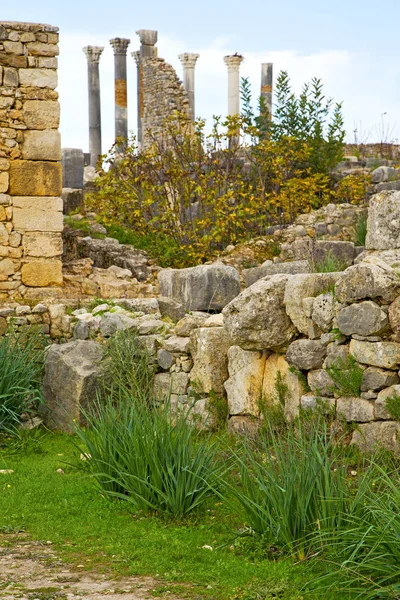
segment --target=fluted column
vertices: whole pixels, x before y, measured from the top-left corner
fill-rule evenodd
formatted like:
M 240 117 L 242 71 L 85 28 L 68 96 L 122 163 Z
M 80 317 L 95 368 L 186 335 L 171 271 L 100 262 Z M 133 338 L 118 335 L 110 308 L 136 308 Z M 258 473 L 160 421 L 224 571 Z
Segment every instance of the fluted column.
M 178 56 L 182 64 L 183 68 L 183 84 L 186 91 L 188 95 L 189 100 L 189 104 L 192 120 L 195 120 L 195 68 L 196 62 L 199 57 L 199 54 L 191 53 L 183 53 Z
M 234 54 L 236 55 L 225 56 L 224 61 L 228 70 L 228 115 L 231 116 L 238 115 L 240 111 L 240 88 L 239 73 L 240 65 L 243 59 L 241 55 Z
M 123 38 L 114 38 L 109 41 L 114 50 L 115 80 L 115 135 L 116 139 L 120 138 L 122 141 L 119 145 L 119 151 L 123 152 L 126 146 L 128 135 L 127 108 L 127 63 L 126 58 L 127 54 L 127 50 L 130 40 Z
M 272 104 L 273 82 L 273 63 L 261 63 L 261 95 L 264 99 L 265 105 L 267 109 L 268 114 L 271 118 L 272 114 Z
M 87 58 L 88 68 L 88 91 L 89 113 L 89 141 L 90 165 L 96 167 L 98 160 L 102 153 L 101 128 L 101 109 L 100 88 L 99 65 L 100 57 L 105 47 L 91 46 L 87 46 L 82 49 Z
M 135 61 L 137 69 L 137 142 L 139 149 L 142 142 L 142 130 L 140 112 L 141 95 L 140 82 L 140 51 L 135 51 L 131 53 L 131 55 Z

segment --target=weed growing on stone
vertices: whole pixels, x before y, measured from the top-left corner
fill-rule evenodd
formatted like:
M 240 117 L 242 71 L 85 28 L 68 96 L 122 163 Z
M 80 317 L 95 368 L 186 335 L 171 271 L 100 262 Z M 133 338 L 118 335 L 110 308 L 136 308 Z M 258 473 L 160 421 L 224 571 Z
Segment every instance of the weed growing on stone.
M 400 421 L 400 396 L 396 394 L 393 395 L 386 399 L 386 407 L 391 417 L 397 421 Z
M 344 360 L 338 360 L 337 362 L 326 368 L 326 370 L 333 382 L 337 390 L 341 395 L 348 396 L 352 396 L 359 397 L 361 392 L 360 388 L 363 376 L 363 371 L 351 354 Z

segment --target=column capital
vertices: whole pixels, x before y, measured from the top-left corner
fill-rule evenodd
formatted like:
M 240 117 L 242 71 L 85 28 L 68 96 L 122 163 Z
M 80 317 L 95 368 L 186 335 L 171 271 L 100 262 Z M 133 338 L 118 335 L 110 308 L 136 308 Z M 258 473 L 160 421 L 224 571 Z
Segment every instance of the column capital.
M 121 54 L 126 56 L 128 46 L 131 40 L 130 39 L 122 38 L 117 38 L 119 37 L 108 40 L 113 48 L 115 56 L 117 54 Z
M 194 69 L 198 58 L 199 58 L 199 54 L 193 53 L 185 53 L 178 55 L 178 57 L 181 62 L 184 69 Z
M 224 61 L 228 69 L 228 71 L 238 71 L 241 63 L 243 60 L 243 56 L 238 54 L 233 54 L 235 55 L 229 55 L 224 57 Z
M 99 63 L 100 57 L 104 49 L 104 47 L 94 46 L 87 46 L 82 49 L 85 54 L 89 63 Z
M 157 43 L 158 37 L 158 31 L 154 30 L 147 30 L 143 29 L 136 31 L 136 33 L 140 39 L 140 43 L 143 45 L 149 46 L 153 46 Z
M 139 66 L 140 62 L 140 51 L 135 51 L 131 53 L 131 55 L 134 59 L 136 63 L 137 66 Z

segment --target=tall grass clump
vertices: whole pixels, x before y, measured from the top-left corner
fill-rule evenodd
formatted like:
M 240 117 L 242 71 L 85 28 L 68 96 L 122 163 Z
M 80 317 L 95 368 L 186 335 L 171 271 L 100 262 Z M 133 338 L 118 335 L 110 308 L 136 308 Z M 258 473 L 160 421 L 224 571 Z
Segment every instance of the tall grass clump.
M 359 216 L 355 228 L 355 245 L 358 246 L 365 246 L 366 241 L 367 229 L 367 218 L 364 216 Z
M 220 470 L 217 459 L 217 445 L 187 421 L 187 413 L 172 411 L 169 402 L 160 407 L 148 405 L 122 393 L 117 401 L 115 393 L 104 399 L 98 398 L 93 410 L 86 414 L 87 428 L 77 428 L 77 434 L 83 445 L 83 453 L 90 459 L 86 461 L 90 471 L 103 493 L 122 499 L 132 505 L 133 510 L 169 515 L 177 520 L 203 505 L 215 488 Z
M 240 469 L 240 486 L 231 486 L 230 490 L 240 505 L 251 531 L 282 551 L 303 559 L 314 551 L 317 543 L 315 534 L 323 530 L 333 531 L 339 528 L 346 512 L 350 509 L 350 498 L 347 483 L 346 462 L 345 458 L 339 459 L 339 447 L 333 443 L 326 425 L 320 417 L 311 428 L 300 423 L 296 428 L 289 426 L 285 435 L 276 433 L 272 428 L 266 437 L 260 440 L 256 448 L 247 443 L 242 454 L 236 456 Z
M 11 332 L 8 334 L 0 337 L 0 433 L 12 433 L 21 422 L 23 413 L 28 413 L 34 411 L 42 401 L 40 388 L 43 365 L 44 344 L 39 335 L 32 334 L 28 335 Z

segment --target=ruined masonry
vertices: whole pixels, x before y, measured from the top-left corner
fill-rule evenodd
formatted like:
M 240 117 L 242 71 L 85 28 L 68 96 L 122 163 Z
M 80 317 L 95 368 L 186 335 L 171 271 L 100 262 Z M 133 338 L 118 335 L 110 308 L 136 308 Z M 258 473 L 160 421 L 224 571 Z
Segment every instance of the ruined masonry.
M 61 151 L 59 128 L 60 106 L 58 102 L 57 83 L 58 28 L 47 25 L 9 22 L 0 22 L 0 300 L 39 297 L 45 288 L 62 285 L 62 266 L 61 262 L 63 221 L 61 193 L 62 186 Z

